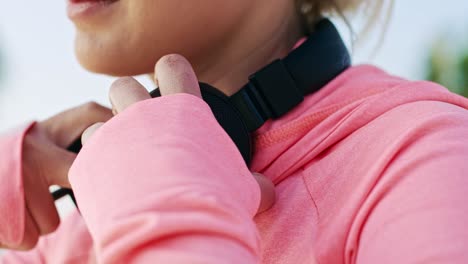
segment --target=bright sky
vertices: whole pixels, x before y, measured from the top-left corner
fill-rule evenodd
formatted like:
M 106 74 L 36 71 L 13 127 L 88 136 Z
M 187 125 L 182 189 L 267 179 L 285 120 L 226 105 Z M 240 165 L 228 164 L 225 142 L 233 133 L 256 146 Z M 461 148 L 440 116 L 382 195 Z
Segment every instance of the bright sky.
M 75 105 L 91 100 L 107 104 L 107 88 L 113 79 L 107 77 L 91 74 L 80 68 L 73 55 L 73 42 L 74 28 L 65 16 L 65 1 L 16 1 L 0 0 L 0 49 L 6 59 L 6 71 L 4 80 L 0 83 L 0 131 L 32 119 L 42 119 Z M 384 44 L 377 55 L 371 62 L 380 66 L 392 73 L 413 79 L 421 78 L 423 69 L 421 68 L 428 48 L 435 36 L 448 29 L 452 30 L 459 36 L 466 36 L 468 31 L 468 0 L 448 0 L 444 1 L 428 0 L 414 0 L 408 1 L 396 0 L 395 11 L 388 30 Z M 363 62 L 362 56 L 358 56 L 354 62 Z

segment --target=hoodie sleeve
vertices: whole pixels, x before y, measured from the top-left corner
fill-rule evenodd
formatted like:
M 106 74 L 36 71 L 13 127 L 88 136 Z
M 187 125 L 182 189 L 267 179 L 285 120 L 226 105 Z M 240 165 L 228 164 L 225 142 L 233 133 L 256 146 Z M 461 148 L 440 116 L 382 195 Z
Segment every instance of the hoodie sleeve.
M 100 128 L 90 139 L 79 154 L 70 171 L 70 181 L 75 193 L 81 212 L 93 239 L 97 263 L 260 263 L 259 237 L 253 218 L 260 202 L 260 190 L 231 139 L 217 123 L 209 107 L 203 100 L 189 94 L 177 94 L 139 102 L 116 116 Z
M 56 232 L 40 238 L 37 247 L 28 251 L 1 250 L 1 247 L 17 247 L 24 239 L 26 211 L 23 184 L 22 164 L 23 144 L 24 138 L 27 133 L 37 122 L 31 122 L 0 135 L 0 151 L 2 159 L 0 165 L 0 263 L 84 263 L 80 260 L 86 259 L 91 243 L 86 227 L 81 223 L 79 215 L 75 214 L 73 218 L 68 219 L 65 224 L 61 223 L 59 228 Z M 67 262 L 56 261 L 62 259 L 67 260 Z M 68 241 L 75 239 L 73 243 Z
M 31 122 L 23 126 L 0 135 L 0 155 L 2 159 L 0 163 L 0 240 L 0 244 L 12 246 L 17 246 L 22 243 L 25 223 L 25 206 L 23 186 L 22 175 L 22 152 L 23 140 L 27 132 L 36 122 Z

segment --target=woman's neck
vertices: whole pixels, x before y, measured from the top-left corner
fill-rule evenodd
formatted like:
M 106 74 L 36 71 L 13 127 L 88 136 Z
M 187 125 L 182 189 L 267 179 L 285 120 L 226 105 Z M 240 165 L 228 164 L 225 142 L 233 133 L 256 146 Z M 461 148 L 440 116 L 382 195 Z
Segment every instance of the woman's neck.
M 229 96 L 236 92 L 247 82 L 250 75 L 277 58 L 281 58 L 287 55 L 297 41 L 303 36 L 298 16 L 292 1 L 283 1 L 282 5 L 272 4 L 270 8 L 265 8 L 264 4 L 257 10 L 253 10 L 252 15 L 246 14 L 246 19 L 237 32 L 232 32 L 224 43 L 220 43 L 219 48 L 209 58 L 205 57 L 202 62 L 192 62 L 198 77 L 200 81 L 208 83 L 219 89 Z

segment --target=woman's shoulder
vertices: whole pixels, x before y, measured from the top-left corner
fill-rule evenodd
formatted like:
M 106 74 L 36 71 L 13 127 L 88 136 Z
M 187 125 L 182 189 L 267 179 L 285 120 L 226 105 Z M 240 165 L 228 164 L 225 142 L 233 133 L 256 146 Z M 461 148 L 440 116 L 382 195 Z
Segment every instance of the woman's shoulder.
M 468 115 L 468 99 L 452 92 L 446 88 L 436 83 L 423 80 L 409 80 L 396 76 L 392 75 L 377 67 L 372 65 L 360 65 L 354 66 L 349 69 L 330 84 L 331 88 L 334 91 L 323 99 L 331 100 L 326 97 L 334 97 L 339 98 L 341 102 L 345 102 L 342 108 L 335 111 L 338 112 L 349 105 L 355 105 L 350 107 L 350 111 L 360 113 L 364 117 L 368 117 L 368 122 L 383 115 L 391 115 L 398 120 L 420 118 L 424 116 L 434 117 L 438 113 L 452 113 L 456 112 L 462 115 Z
M 340 125 L 334 131 L 349 131 L 349 134 L 343 133 L 343 139 L 354 134 L 362 135 L 362 139 L 355 142 L 365 142 L 369 145 L 377 145 L 381 143 L 387 147 L 392 144 L 403 146 L 403 140 L 408 144 L 415 144 L 421 141 L 421 137 L 432 134 L 447 135 L 456 130 L 465 132 L 459 134 L 458 141 L 463 133 L 468 133 L 468 99 L 464 97 L 451 92 L 446 88 L 438 84 L 424 80 L 412 81 L 391 75 L 374 66 L 369 65 L 355 66 L 355 73 L 348 77 L 349 83 L 343 85 L 351 85 L 348 89 L 364 89 L 358 86 L 367 86 L 368 95 L 353 105 L 351 104 L 336 111 L 337 115 L 341 110 L 345 113 L 340 121 Z M 347 91 L 342 89 L 342 96 L 346 97 Z M 351 80 L 354 78 L 361 81 Z
M 268 122 L 265 126 L 256 132 L 257 144 L 264 145 L 263 141 L 268 141 L 267 145 L 284 140 L 303 137 L 305 133 L 314 133 L 317 128 L 322 128 L 319 133 L 325 133 L 329 131 L 339 132 L 341 126 L 351 126 L 353 131 L 365 126 L 384 115 L 390 115 L 394 118 L 392 122 L 400 123 L 404 119 L 412 120 L 416 117 L 403 113 L 411 108 L 420 109 L 423 104 L 434 111 L 425 111 L 427 115 L 431 115 L 435 111 L 451 111 L 456 110 L 464 114 L 468 108 L 468 99 L 453 93 L 441 85 L 426 81 L 412 81 L 389 74 L 375 66 L 369 65 L 358 65 L 350 68 L 341 74 L 316 93 L 306 96 L 304 102 L 282 118 Z M 401 112 L 397 109 L 404 107 L 405 111 Z M 352 132 L 347 129 L 345 134 Z
M 462 119 L 468 117 L 468 99 L 452 92 L 446 88 L 436 83 L 423 80 L 411 81 L 391 75 L 380 69 L 374 66 L 369 65 L 357 66 L 356 71 L 362 73 L 354 78 L 362 78 L 367 80 L 367 85 L 371 95 L 366 97 L 359 105 L 356 109 L 356 111 L 368 116 L 368 123 L 375 119 L 383 118 L 387 118 L 389 123 L 393 119 L 393 124 L 401 126 L 407 121 L 414 125 L 423 120 L 438 120 L 443 117 L 458 116 Z M 360 86 L 355 81 L 353 86 Z

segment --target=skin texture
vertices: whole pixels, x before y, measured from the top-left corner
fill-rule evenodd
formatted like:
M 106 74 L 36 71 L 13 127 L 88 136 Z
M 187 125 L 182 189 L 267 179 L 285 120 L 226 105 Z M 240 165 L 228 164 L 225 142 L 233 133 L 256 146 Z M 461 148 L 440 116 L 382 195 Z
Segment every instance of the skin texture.
M 117 76 L 128 76 L 140 74 L 152 73 L 155 64 L 162 56 L 173 53 L 181 54 L 191 63 L 199 80 L 211 84 L 228 94 L 235 92 L 247 79 L 249 75 L 276 58 L 285 56 L 301 36 L 300 25 L 294 2 L 290 0 L 228 0 L 221 3 L 216 0 L 199 0 L 195 1 L 175 0 L 120 0 L 108 6 L 105 11 L 83 18 L 73 18 L 76 28 L 76 54 L 79 61 L 86 69 L 94 72 Z

